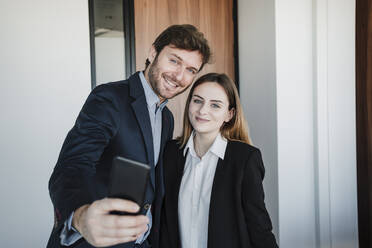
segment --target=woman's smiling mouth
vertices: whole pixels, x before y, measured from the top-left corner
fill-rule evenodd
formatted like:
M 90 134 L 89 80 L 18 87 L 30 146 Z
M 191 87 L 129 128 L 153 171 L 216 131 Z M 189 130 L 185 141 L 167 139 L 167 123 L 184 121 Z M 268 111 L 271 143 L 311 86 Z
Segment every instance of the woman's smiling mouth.
M 207 122 L 210 120 L 206 119 L 199 117 L 196 116 L 195 119 L 199 122 Z

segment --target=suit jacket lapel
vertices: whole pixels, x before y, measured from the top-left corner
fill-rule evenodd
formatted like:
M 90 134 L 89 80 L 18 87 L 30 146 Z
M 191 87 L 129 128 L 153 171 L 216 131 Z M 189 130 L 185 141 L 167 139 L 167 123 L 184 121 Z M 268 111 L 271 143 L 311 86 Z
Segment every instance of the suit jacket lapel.
M 224 181 L 224 177 L 226 174 L 225 172 L 229 162 L 229 142 L 228 142 L 225 153 L 224 160 L 223 159 L 219 158 L 216 169 L 213 181 L 210 199 L 209 213 L 208 226 L 208 247 L 212 247 L 214 244 L 210 242 L 212 242 L 211 227 L 215 226 L 218 216 L 215 215 L 215 207 L 217 206 L 221 206 L 221 202 L 217 202 L 216 196 L 217 192 L 221 192 L 220 187 L 224 187 L 223 183 Z
M 173 177 L 168 179 L 174 187 L 168 190 L 166 194 L 171 193 L 168 195 L 166 195 L 167 201 L 167 205 L 171 208 L 167 212 L 167 222 L 171 224 L 169 224 L 169 234 L 172 243 L 172 247 L 181 247 L 179 227 L 178 214 L 178 202 L 179 192 L 183 174 L 186 158 L 183 154 L 183 149 L 177 151 L 171 158 L 174 159 L 175 166 L 172 171 Z
M 158 164 L 162 164 L 163 162 L 163 154 L 166 143 L 168 141 L 170 125 L 171 125 L 170 121 L 167 117 L 165 110 L 166 109 L 163 109 L 162 114 L 162 126 L 161 137 L 160 150 L 159 155 Z M 156 187 L 158 187 L 161 196 L 163 196 L 164 192 L 163 173 L 163 167 L 161 166 L 157 166 L 156 169 L 156 183 L 157 183 Z
M 160 162 L 160 157 L 161 159 L 163 155 L 163 151 L 167 141 L 168 141 L 167 139 L 169 135 L 168 132 L 169 132 L 170 122 L 169 124 L 170 120 L 166 117 L 165 109 L 163 109 L 162 114 L 162 123 L 161 140 L 160 147 L 159 160 Z
M 154 154 L 153 141 L 151 124 L 147 106 L 147 104 L 143 88 L 141 84 L 140 79 L 138 73 L 137 73 L 132 76 L 129 79 L 130 95 L 135 99 L 131 104 L 141 130 L 146 147 L 148 160 L 151 168 L 150 179 L 153 188 L 155 188 L 155 175 Z
M 172 236 L 177 238 L 178 239 L 174 241 L 174 244 L 177 244 L 177 247 L 181 247 L 180 234 L 179 230 L 178 211 L 178 204 L 179 192 L 183 175 L 186 160 L 187 152 L 185 156 L 183 156 L 183 149 L 182 149 L 178 151 L 180 153 L 178 157 L 177 166 L 177 174 L 176 176 L 177 180 L 176 184 L 177 194 L 175 200 L 175 209 L 172 210 L 172 212 L 176 213 L 176 216 L 174 216 L 174 232 L 179 235 L 174 235 Z
M 224 160 L 223 160 L 220 158 L 219 158 L 216 169 L 213 181 L 212 189 L 211 194 L 210 202 L 210 206 L 214 206 L 215 202 L 215 195 L 217 191 L 218 193 L 218 189 L 223 181 L 224 173 L 224 169 L 227 164 L 226 159 L 226 155 Z

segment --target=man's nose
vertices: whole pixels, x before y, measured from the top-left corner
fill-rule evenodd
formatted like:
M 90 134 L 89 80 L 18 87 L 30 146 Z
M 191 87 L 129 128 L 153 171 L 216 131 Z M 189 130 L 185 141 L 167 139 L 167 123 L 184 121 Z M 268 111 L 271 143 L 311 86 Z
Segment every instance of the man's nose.
M 185 68 L 183 66 L 179 66 L 177 70 L 175 76 L 177 80 L 178 81 L 182 83 L 183 75 L 184 77 Z

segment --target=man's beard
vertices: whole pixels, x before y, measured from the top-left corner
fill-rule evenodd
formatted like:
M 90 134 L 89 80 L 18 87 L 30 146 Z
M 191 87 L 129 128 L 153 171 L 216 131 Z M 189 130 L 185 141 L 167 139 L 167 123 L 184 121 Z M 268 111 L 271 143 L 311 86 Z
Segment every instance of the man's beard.
M 162 96 L 160 87 L 161 81 L 161 77 L 158 66 L 158 57 L 156 56 L 152 64 L 149 65 L 149 70 L 148 74 L 149 82 L 153 89 L 156 95 L 160 96 L 161 98 L 168 99 L 172 98 L 182 93 L 186 90 L 191 86 L 191 84 L 183 89 L 179 92 L 177 92 L 173 95 L 169 97 L 163 95 Z M 173 76 L 170 76 L 170 80 L 174 81 L 172 82 L 177 82 L 178 85 L 181 85 L 180 84 L 177 79 Z
M 160 94 L 160 91 L 159 86 L 161 78 L 160 77 L 159 69 L 157 65 L 157 55 L 153 63 L 149 65 L 149 70 L 148 74 L 149 82 L 153 89 L 156 95 L 161 96 L 159 97 L 166 98 Z

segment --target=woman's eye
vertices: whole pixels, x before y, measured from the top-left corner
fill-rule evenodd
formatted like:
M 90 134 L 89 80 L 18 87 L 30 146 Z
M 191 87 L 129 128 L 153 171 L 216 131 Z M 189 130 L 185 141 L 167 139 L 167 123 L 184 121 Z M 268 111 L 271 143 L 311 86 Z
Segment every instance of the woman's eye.
M 170 59 L 170 62 L 176 64 L 177 64 L 177 61 L 174 59 Z
M 219 108 L 221 107 L 217 104 L 212 104 L 212 106 L 211 104 L 212 108 Z
M 194 99 L 193 102 L 198 104 L 201 103 L 202 103 L 202 101 L 198 99 Z

